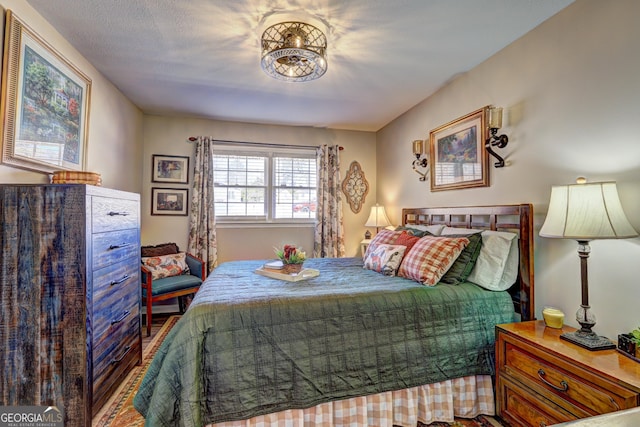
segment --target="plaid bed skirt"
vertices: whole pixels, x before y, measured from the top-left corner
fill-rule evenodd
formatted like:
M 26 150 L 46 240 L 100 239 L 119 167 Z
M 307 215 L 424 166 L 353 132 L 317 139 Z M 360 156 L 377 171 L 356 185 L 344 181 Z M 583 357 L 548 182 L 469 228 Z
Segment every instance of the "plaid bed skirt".
M 340 426 L 361 427 L 390 427 L 394 426 L 415 427 L 418 422 L 429 424 L 435 422 L 454 422 L 454 417 L 473 418 L 481 414 L 495 415 L 495 403 L 491 376 L 480 375 L 464 377 L 427 385 L 325 403 L 306 409 L 290 410 L 259 416 L 246 420 L 211 424 L 207 427 L 336 427 Z

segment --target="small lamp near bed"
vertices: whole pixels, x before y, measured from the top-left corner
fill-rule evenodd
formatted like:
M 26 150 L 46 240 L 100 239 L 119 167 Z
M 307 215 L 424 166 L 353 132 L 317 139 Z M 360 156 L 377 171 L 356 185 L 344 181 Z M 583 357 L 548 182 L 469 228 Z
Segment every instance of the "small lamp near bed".
M 376 233 L 378 232 L 380 227 L 385 227 L 391 225 L 391 224 L 386 214 L 384 207 L 377 204 L 372 207 L 369 217 L 365 223 L 365 227 L 376 227 Z
M 577 184 L 552 187 L 548 212 L 539 235 L 543 237 L 573 239 L 578 241 L 578 253 L 581 264 L 581 279 L 582 303 L 576 314 L 576 320 L 582 327 L 575 332 L 562 334 L 561 338 L 590 350 L 599 350 L 615 348 L 615 344 L 606 338 L 597 335 L 592 329 L 596 322 L 596 318 L 590 311 L 588 296 L 588 285 L 587 262 L 590 251 L 589 241 L 596 239 L 618 239 L 635 237 L 639 235 L 629 222 L 622 208 L 619 198 L 615 182 L 586 183 L 585 178 L 579 178 Z

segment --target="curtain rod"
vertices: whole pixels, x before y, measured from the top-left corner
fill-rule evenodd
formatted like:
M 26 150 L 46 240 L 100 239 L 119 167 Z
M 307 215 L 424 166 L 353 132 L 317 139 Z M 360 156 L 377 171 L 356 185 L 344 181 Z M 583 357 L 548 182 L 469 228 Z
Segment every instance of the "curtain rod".
M 320 146 L 304 146 L 281 144 L 267 143 L 245 142 L 234 141 L 222 140 L 214 140 L 214 142 L 218 142 L 235 144 L 239 144 L 260 147 L 284 148 L 295 149 L 304 149 L 317 148 Z M 191 142 L 195 142 L 198 138 L 192 136 L 187 139 Z M 339 146 L 340 151 L 344 150 L 345 147 Z

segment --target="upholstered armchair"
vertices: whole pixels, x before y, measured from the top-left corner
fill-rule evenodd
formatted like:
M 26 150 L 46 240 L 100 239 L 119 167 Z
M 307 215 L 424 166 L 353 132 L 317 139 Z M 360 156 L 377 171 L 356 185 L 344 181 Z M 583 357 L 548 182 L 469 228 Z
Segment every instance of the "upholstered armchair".
M 205 262 L 188 253 L 176 253 L 142 258 L 141 273 L 142 298 L 146 305 L 146 315 L 147 337 L 151 332 L 153 303 L 178 297 L 180 312 L 184 314 L 185 306 L 184 296 L 195 294 L 206 277 Z

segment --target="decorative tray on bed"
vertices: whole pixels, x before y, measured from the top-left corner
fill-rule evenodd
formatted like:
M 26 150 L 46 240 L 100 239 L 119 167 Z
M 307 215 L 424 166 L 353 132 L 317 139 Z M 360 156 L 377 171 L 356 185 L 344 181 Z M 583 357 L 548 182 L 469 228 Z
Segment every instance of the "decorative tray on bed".
M 319 270 L 309 268 L 305 268 L 298 273 L 285 274 L 276 270 L 261 267 L 257 269 L 254 272 L 260 275 L 276 279 L 294 282 L 300 281 L 308 279 L 315 277 L 319 275 Z

